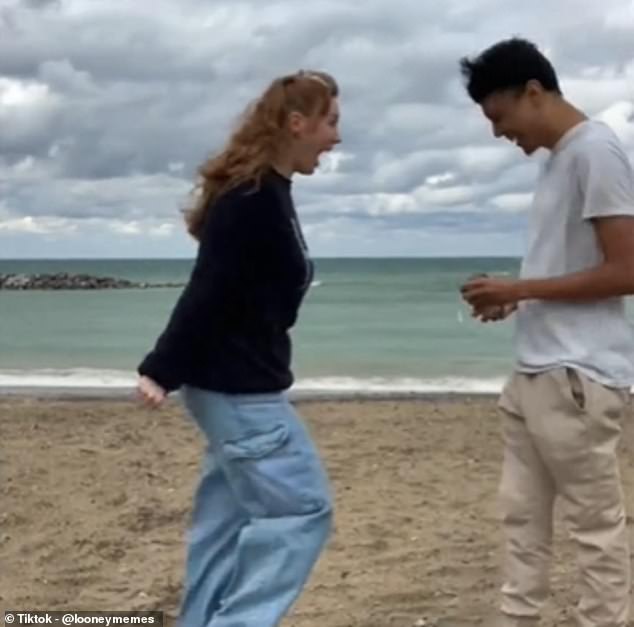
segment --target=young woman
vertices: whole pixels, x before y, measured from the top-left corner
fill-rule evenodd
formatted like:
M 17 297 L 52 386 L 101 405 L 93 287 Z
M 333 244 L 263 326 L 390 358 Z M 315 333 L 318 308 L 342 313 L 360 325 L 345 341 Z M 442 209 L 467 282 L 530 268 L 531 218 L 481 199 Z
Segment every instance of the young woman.
M 222 152 L 201 166 L 200 194 L 186 217 L 188 232 L 200 242 L 192 275 L 156 345 L 139 366 L 139 396 L 152 407 L 161 403 L 169 392 L 180 388 L 185 406 L 208 441 L 200 483 L 195 496 L 189 540 L 181 623 L 182 627 L 272 627 L 278 624 L 297 598 L 321 552 L 331 528 L 332 505 L 327 478 L 311 438 L 285 395 L 292 382 L 290 329 L 295 323 L 301 303 L 314 273 L 291 195 L 291 176 L 296 172 L 307 175 L 314 173 L 320 155 L 338 143 L 338 86 L 331 76 L 320 72 L 300 72 L 274 80 L 248 111 Z

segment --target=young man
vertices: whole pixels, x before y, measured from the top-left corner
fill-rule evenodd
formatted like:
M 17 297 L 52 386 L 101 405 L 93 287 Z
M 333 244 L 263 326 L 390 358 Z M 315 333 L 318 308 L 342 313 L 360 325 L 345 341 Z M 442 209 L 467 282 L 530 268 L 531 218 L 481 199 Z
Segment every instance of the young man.
M 530 41 L 509 39 L 492 46 L 473 59 L 460 60 L 467 91 L 491 124 L 494 136 L 512 141 L 529 156 L 542 147 L 550 152 L 540 174 L 530 213 L 528 248 L 518 281 L 486 277 L 471 280 L 461 290 L 477 317 L 500 320 L 516 310 L 516 367 L 498 403 L 503 411 L 504 459 L 500 489 L 506 545 L 500 623 L 503 627 L 537 625 L 549 588 L 548 575 L 553 529 L 554 498 L 560 498 L 567 526 L 577 546 L 581 597 L 575 613 L 579 627 L 627 627 L 631 581 L 627 522 L 616 451 L 634 380 L 634 334 L 627 320 L 623 296 L 634 293 L 634 176 L 621 142 L 605 124 L 591 120 L 563 97 L 553 66 Z

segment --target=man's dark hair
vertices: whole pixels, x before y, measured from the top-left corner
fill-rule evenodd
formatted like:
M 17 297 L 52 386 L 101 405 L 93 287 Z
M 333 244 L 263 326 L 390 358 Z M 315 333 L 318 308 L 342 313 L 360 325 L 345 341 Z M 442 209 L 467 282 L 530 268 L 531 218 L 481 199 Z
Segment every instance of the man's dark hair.
M 537 80 L 545 90 L 561 94 L 558 78 L 551 63 L 538 49 L 532 42 L 519 38 L 511 38 L 497 43 L 482 52 L 476 57 L 472 59 L 465 57 L 460 60 L 461 71 L 466 83 L 467 90 L 471 98 L 479 104 L 492 93 L 500 91 L 513 90 L 521 91 L 529 80 Z

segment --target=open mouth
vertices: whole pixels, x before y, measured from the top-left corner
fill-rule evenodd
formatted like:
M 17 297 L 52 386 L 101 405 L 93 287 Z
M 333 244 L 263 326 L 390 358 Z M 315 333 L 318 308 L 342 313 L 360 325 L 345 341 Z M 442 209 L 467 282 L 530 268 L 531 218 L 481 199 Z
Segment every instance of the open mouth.
M 315 162 L 317 166 L 319 165 L 321 156 L 327 151 L 325 150 L 321 150 L 323 151 L 318 152 L 316 156 L 315 157 Z
M 315 166 L 316 167 L 320 166 L 320 162 L 322 155 L 331 151 L 332 151 L 333 147 L 332 146 L 328 146 L 318 151 L 314 158 Z

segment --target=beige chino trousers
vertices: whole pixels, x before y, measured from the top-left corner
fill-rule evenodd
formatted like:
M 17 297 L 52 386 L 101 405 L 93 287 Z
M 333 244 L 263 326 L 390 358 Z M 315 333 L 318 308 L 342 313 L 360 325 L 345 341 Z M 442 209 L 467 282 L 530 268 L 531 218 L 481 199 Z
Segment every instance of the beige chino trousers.
M 503 416 L 504 459 L 500 487 L 500 500 L 505 541 L 505 555 L 500 624 L 504 627 L 536 625 L 549 592 L 549 571 L 553 530 L 553 511 L 555 500 L 560 498 L 567 530 L 577 546 L 581 598 L 575 612 L 578 627 L 627 627 L 631 582 L 627 522 L 617 452 L 624 416 L 629 415 L 630 399 L 629 390 L 608 388 L 571 368 L 558 368 L 538 374 L 514 373 L 504 388 L 499 403 Z

